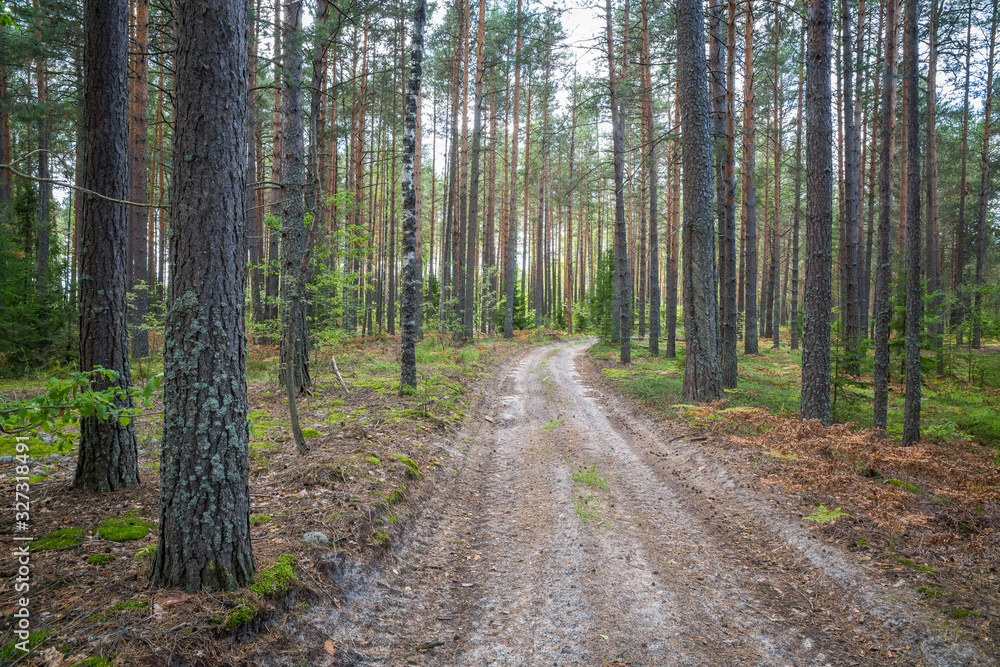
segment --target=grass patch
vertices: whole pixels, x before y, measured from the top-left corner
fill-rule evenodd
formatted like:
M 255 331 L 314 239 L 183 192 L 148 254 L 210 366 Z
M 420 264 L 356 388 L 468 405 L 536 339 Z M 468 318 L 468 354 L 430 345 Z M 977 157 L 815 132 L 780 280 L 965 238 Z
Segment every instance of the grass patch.
M 41 551 L 60 550 L 75 547 L 82 543 L 86 540 L 86 532 L 80 528 L 64 528 L 49 533 L 31 542 L 29 549 L 32 551 Z
M 267 514 L 255 514 L 250 516 L 250 522 L 252 526 L 264 525 L 272 521 L 272 517 Z
M 91 657 L 73 664 L 71 667 L 114 667 L 113 663 L 106 659 L 99 657 Z
M 99 524 L 96 533 L 100 539 L 116 542 L 139 540 L 147 536 L 155 526 L 152 522 L 136 517 L 128 517 L 119 519 L 114 518 L 105 520 Z
M 145 547 L 140 548 L 133 557 L 133 562 L 143 562 L 151 560 L 155 557 L 157 550 L 157 545 L 150 545 Z
M 980 612 L 969 610 L 951 609 L 953 610 L 944 610 L 943 613 L 953 619 L 963 619 L 969 617 L 981 617 Z
M 559 426 L 562 422 L 561 418 L 556 418 L 546 423 L 543 427 L 543 431 L 548 432 L 552 431 Z
M 891 479 L 886 479 L 884 483 L 892 485 L 918 495 L 923 493 L 918 487 L 910 483 L 901 480 Z
M 94 565 L 98 565 L 102 566 L 110 563 L 116 559 L 116 556 L 112 554 L 96 554 L 91 556 L 87 559 L 88 564 Z
M 896 557 L 894 560 L 903 565 L 915 569 L 924 574 L 932 576 L 936 575 L 936 569 L 933 567 L 919 564 L 909 559 Z
M 810 515 L 803 517 L 803 520 L 807 520 L 822 524 L 835 520 L 841 517 L 850 516 L 847 512 L 843 512 L 840 507 L 831 510 L 822 504 L 819 504 L 817 509 Z
M 599 473 L 596 462 L 587 469 L 573 471 L 571 475 L 574 482 L 580 485 L 607 490 L 607 482 Z

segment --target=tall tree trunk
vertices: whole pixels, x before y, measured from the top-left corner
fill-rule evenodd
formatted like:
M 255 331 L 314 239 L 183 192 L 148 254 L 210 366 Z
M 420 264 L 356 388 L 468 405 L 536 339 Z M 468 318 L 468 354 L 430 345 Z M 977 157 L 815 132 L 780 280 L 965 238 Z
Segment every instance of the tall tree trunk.
M 907 237 L 910 241 L 907 250 L 907 286 L 905 352 L 906 360 L 906 383 L 902 445 L 907 446 L 917 443 L 920 438 L 921 382 L 921 325 L 922 303 L 921 266 L 921 215 L 919 122 L 919 75 L 917 14 L 919 10 L 917 0 L 906 0 L 903 53 L 903 102 L 910 112 L 906 115 L 907 123 L 907 161 L 905 166 L 907 183 Z
M 722 332 L 727 328 L 726 305 L 723 296 L 728 281 L 726 255 L 727 247 L 726 231 L 727 227 L 727 192 L 726 169 L 728 165 L 727 142 L 728 111 L 727 104 L 727 72 L 723 69 L 725 60 L 722 26 L 723 0 L 710 0 L 709 5 L 709 41 L 708 74 L 710 90 L 710 114 L 714 176 L 715 180 L 715 200 L 718 222 L 718 232 L 720 236 L 718 263 L 720 310 L 721 329 L 719 336 L 721 354 L 724 356 L 728 353 L 722 344 L 724 337 Z M 735 379 L 727 378 L 724 371 L 724 386 L 729 386 L 726 381 Z
M 629 287 L 630 279 L 627 247 L 624 194 L 624 124 L 618 98 L 618 74 L 615 67 L 612 34 L 612 9 L 611 0 L 606 0 L 606 34 L 609 74 L 610 100 L 612 119 L 613 160 L 615 184 L 614 282 L 616 299 L 619 304 L 620 363 L 630 364 L 630 325 L 631 305 L 629 301 Z M 704 87 L 705 81 L 703 77 L 702 82 Z
M 832 19 L 831 0 L 809 0 L 807 21 L 808 27 L 806 63 L 806 110 L 807 168 L 806 259 L 801 414 L 803 420 L 816 419 L 827 426 L 831 419 L 830 392 L 830 316 L 832 297 L 832 144 L 830 66 L 831 23 Z
M 937 360 L 937 373 L 939 377 L 944 375 L 943 320 L 939 258 L 939 226 L 937 186 L 936 96 L 937 44 L 937 25 L 941 5 L 938 0 L 931 0 L 930 11 L 928 19 L 928 60 L 926 104 L 927 136 L 926 176 L 927 196 L 926 260 L 927 292 L 932 296 L 931 307 L 932 314 L 937 320 L 929 329 Z
M 757 248 L 756 195 L 754 178 L 755 168 L 755 126 L 754 111 L 755 107 L 753 45 L 753 0 L 746 0 L 745 27 L 743 106 L 742 175 L 741 203 L 743 231 L 743 251 L 745 255 L 745 273 L 743 281 L 745 313 L 744 352 L 748 355 L 758 355 L 758 321 L 756 288 L 757 272 Z
M 127 155 L 128 137 L 128 45 L 128 0 L 109 0 L 105 2 L 87 2 L 84 6 L 84 64 L 83 187 L 114 199 L 127 199 L 129 182 L 128 163 L 121 157 Z M 125 205 L 94 197 L 85 197 L 83 201 L 80 252 L 80 369 L 88 373 L 98 366 L 117 372 L 118 376 L 112 383 L 106 376 L 95 376 L 91 384 L 96 391 L 112 387 L 125 391 L 131 386 L 126 319 L 127 217 Z M 75 488 L 93 492 L 105 492 L 138 486 L 137 447 L 133 424 L 99 419 L 95 415 L 81 419 L 79 456 L 73 484 Z M 121 407 L 131 407 L 131 397 L 120 400 Z
M 417 388 L 415 349 L 419 311 L 418 295 L 421 290 L 421 274 L 417 253 L 417 201 L 415 185 L 416 127 L 417 122 L 422 72 L 424 26 L 426 15 L 426 0 L 417 0 L 411 46 L 410 69 L 404 106 L 403 158 L 402 171 L 403 208 L 401 329 L 401 392 L 406 387 Z
M 887 0 L 885 27 L 880 133 L 879 222 L 875 293 L 875 323 L 873 389 L 873 426 L 884 436 L 887 426 L 889 365 L 889 329 L 891 313 L 890 290 L 891 256 L 892 161 L 896 102 L 895 98 L 896 84 L 896 0 Z
M 282 67 L 282 124 L 281 128 L 282 164 L 281 269 L 281 297 L 283 306 L 281 349 L 282 379 L 287 382 L 286 374 L 291 367 L 296 389 L 304 392 L 311 384 L 308 356 L 308 329 L 305 307 L 294 307 L 294 303 L 304 302 L 299 279 L 307 244 L 305 224 L 303 168 L 304 156 L 302 97 L 302 53 L 300 40 L 301 0 L 289 0 L 283 5 L 282 20 L 282 40 L 284 47 Z
M 513 103 L 513 126 L 511 144 L 509 201 L 508 208 L 508 227 L 506 247 L 505 269 L 506 297 L 503 338 L 513 339 L 513 314 L 515 291 L 515 270 L 517 228 L 516 199 L 517 170 L 520 78 L 521 67 L 520 56 L 522 41 L 522 0 L 518 0 L 516 22 L 515 65 Z
M 684 400 L 711 401 L 723 398 L 722 376 L 718 352 L 718 312 L 716 292 L 715 250 L 714 246 L 712 158 L 705 49 L 704 12 L 701 0 L 678 0 L 677 17 L 678 84 L 681 115 L 684 208 L 684 310 L 686 353 L 683 387 Z
M 649 355 L 656 357 L 659 353 L 660 323 L 660 290 L 658 216 L 658 175 L 656 153 L 656 144 L 653 119 L 653 93 L 651 71 L 651 55 L 648 23 L 649 19 L 648 4 L 647 0 L 642 0 L 641 6 L 643 26 L 643 61 L 644 89 L 643 93 L 648 151 L 646 157 L 648 161 L 649 203 L 650 226 L 649 231 L 649 300 L 650 306 Z M 733 313 L 732 326 L 735 332 L 735 313 Z M 733 358 L 735 362 L 735 341 Z
M 175 120 L 170 201 L 173 207 L 169 309 L 165 332 L 164 425 L 160 487 L 159 540 L 152 571 L 153 585 L 198 590 L 227 590 L 249 586 L 255 576 L 250 537 L 249 449 L 247 420 L 245 314 L 245 170 L 248 140 L 246 106 L 232 103 L 248 99 L 247 4 L 230 0 L 212 0 L 208 3 L 177 0 L 178 35 L 174 78 Z
M 478 242 L 479 192 L 479 184 L 481 152 L 485 33 L 485 2 L 480 2 L 478 21 L 473 134 L 470 197 L 469 203 L 466 266 L 465 306 L 464 311 L 464 336 L 470 341 L 473 337 L 475 270 Z
M 996 51 L 996 41 L 998 17 L 998 0 L 993 0 L 986 88 L 986 97 L 984 105 L 983 138 L 983 146 L 980 163 L 981 173 L 979 203 L 977 241 L 976 286 L 974 301 L 974 314 L 971 346 L 975 349 L 981 348 L 982 303 L 987 235 L 987 223 L 989 196 L 991 185 L 989 157 L 994 83 L 994 62 Z
M 39 0 L 34 0 L 35 41 L 38 52 L 36 59 L 36 85 L 39 116 L 38 131 L 38 225 L 38 242 L 36 259 L 37 289 L 40 293 L 46 291 L 49 269 L 50 205 L 52 185 L 47 181 L 51 178 L 49 166 L 50 128 L 47 94 L 48 80 L 44 45 L 40 28 L 41 20 L 41 12 Z
M 783 127 L 783 102 L 779 82 L 779 58 L 780 20 L 776 10 L 774 21 L 774 55 L 775 59 L 773 77 L 774 115 L 774 146 L 773 150 L 774 160 L 774 207 L 771 248 L 771 272 L 769 302 L 769 321 L 773 335 L 773 349 L 780 348 L 780 295 L 779 282 L 780 216 L 781 162 Z
M 462 81 L 461 88 L 461 112 L 462 125 L 460 151 L 460 167 L 457 173 L 459 197 L 458 202 L 458 225 L 453 230 L 453 254 L 454 268 L 453 277 L 455 288 L 454 336 L 462 340 L 465 334 L 466 292 L 466 277 L 468 270 L 466 259 L 466 248 L 469 236 L 468 223 L 469 194 L 468 185 L 468 161 L 469 157 L 468 144 L 469 70 L 469 50 L 470 8 L 467 2 L 462 2 L 462 27 L 459 64 Z
M 675 130 L 671 143 L 672 148 L 670 157 L 671 171 L 670 204 L 668 238 L 668 247 L 669 265 L 666 278 L 666 299 L 667 357 L 676 358 L 676 342 L 678 291 L 680 216 L 679 204 L 680 198 L 680 157 L 679 139 Z M 674 99 L 674 128 L 680 128 L 679 84 Z
M 964 321 L 967 310 L 967 296 L 965 292 L 965 265 L 966 201 L 968 192 L 967 171 L 970 81 L 971 73 L 970 65 L 972 48 L 971 30 L 972 26 L 973 4 L 969 2 L 968 9 L 965 63 L 964 71 L 965 75 L 961 147 L 961 163 L 959 193 L 959 210 L 956 222 L 955 239 L 953 290 L 955 304 L 952 314 L 952 328 L 955 332 L 957 345 L 961 346 L 963 341 Z
M 135 202 L 146 202 L 149 198 L 147 174 L 147 153 L 148 135 L 147 120 L 149 25 L 149 0 L 134 0 L 136 9 L 135 50 L 132 57 L 133 71 L 131 97 L 129 161 L 130 177 L 129 200 Z M 149 355 L 148 336 L 145 321 L 149 303 L 149 277 L 147 273 L 147 209 L 133 206 L 128 209 L 130 281 L 129 289 L 135 294 L 130 316 L 131 350 L 133 357 L 143 358 Z
M 799 348 L 799 273 L 800 253 L 799 242 L 800 238 L 802 155 L 803 104 L 804 76 L 805 19 L 803 19 L 800 42 L 798 74 L 795 149 L 795 173 L 793 213 L 793 225 L 792 248 L 790 261 L 792 277 L 791 300 L 790 348 L 794 350 Z
M 843 71 L 842 95 L 843 99 L 844 187 L 844 229 L 847 237 L 842 239 L 845 269 L 844 274 L 845 289 L 843 315 L 845 321 L 844 332 L 848 364 L 847 371 L 854 376 L 859 372 L 857 354 L 860 337 L 859 327 L 860 321 L 858 310 L 859 303 L 857 277 L 859 173 L 858 168 L 858 151 L 852 83 L 853 69 L 850 5 L 849 0 L 841 0 Z
M 282 120 L 281 107 L 282 90 L 281 85 L 282 69 L 281 0 L 274 0 L 273 17 L 273 26 L 274 96 L 272 118 L 272 158 L 271 181 L 277 184 L 282 183 L 281 168 L 281 124 Z M 267 320 L 274 320 L 278 314 L 280 266 L 280 232 L 268 224 L 268 256 L 265 286 L 265 312 Z M 279 186 L 271 190 L 268 213 L 276 218 L 281 215 L 282 192 Z

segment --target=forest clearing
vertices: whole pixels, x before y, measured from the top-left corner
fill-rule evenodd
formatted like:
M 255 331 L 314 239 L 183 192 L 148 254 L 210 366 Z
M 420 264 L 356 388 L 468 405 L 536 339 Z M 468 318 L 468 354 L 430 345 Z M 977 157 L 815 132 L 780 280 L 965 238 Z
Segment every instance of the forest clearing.
M 380 2 L 369 0 L 18 0 L 0 5 L 0 478 L 8 495 L 0 521 L 0 664 L 58 667 L 249 665 L 997 665 L 1000 487 L 1000 217 L 995 119 L 1000 0 L 677 0 Z

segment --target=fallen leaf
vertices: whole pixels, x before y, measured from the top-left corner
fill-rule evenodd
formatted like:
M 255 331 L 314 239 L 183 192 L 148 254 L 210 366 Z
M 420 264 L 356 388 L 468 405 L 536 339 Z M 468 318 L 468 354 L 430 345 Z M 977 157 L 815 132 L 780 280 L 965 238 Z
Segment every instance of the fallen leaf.
M 333 655 L 335 651 L 334 643 L 329 639 L 325 641 L 324 647 L 326 651 L 329 655 Z

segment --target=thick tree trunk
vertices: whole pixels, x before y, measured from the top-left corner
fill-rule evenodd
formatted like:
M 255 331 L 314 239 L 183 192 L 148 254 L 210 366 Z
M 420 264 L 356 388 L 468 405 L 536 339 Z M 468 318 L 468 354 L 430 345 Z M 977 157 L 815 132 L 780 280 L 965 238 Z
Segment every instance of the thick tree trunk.
M 684 400 L 711 401 L 723 398 L 722 376 L 718 352 L 718 312 L 716 292 L 712 158 L 705 51 L 704 12 L 701 0 L 678 0 L 677 33 L 679 102 L 681 109 L 684 209 L 684 310 L 686 353 L 683 387 Z
M 426 14 L 426 0 L 418 0 L 414 15 L 414 24 L 411 46 L 410 69 L 404 106 L 403 158 L 402 171 L 403 215 L 402 255 L 403 259 L 401 313 L 401 391 L 405 387 L 417 388 L 415 349 L 419 311 L 418 295 L 422 289 L 420 268 L 416 251 L 417 243 L 417 201 L 415 185 L 416 125 L 420 111 L 418 103 L 420 95 L 423 53 L 423 37 Z
M 891 313 L 890 290 L 891 265 L 892 165 L 896 102 L 895 98 L 896 84 L 896 0 L 887 0 L 885 27 L 880 133 L 879 220 L 874 312 L 875 325 L 873 387 L 873 426 L 884 435 L 887 427 L 889 365 L 889 329 Z
M 928 19 L 928 67 L 926 81 L 927 156 L 925 160 L 927 179 L 926 273 L 927 279 L 927 293 L 932 295 L 931 313 L 938 320 L 928 328 L 937 360 L 937 374 L 940 378 L 945 372 L 943 342 L 943 318 L 939 256 L 939 226 L 937 186 L 936 97 L 937 43 L 937 24 L 941 5 L 938 0 L 931 0 L 930 13 Z
M 104 2 L 87 2 L 84 6 L 84 99 L 82 187 L 122 201 L 128 197 L 128 162 L 122 158 L 127 155 L 128 135 L 127 111 L 128 107 L 128 0 L 108 0 Z M 125 205 L 94 197 L 83 198 L 80 240 L 80 369 L 87 373 L 98 366 L 119 373 L 112 385 L 126 391 L 131 385 L 127 331 L 126 291 L 127 261 L 127 217 Z M 80 450 L 73 486 L 86 491 L 105 492 L 138 486 L 137 448 L 133 425 L 90 417 L 80 419 Z M 96 391 L 110 387 L 107 378 L 101 377 L 91 384 Z M 131 398 L 122 401 L 123 406 L 131 406 Z
M 250 585 L 255 573 L 250 541 L 249 438 L 247 423 L 245 312 L 245 168 L 248 142 L 246 106 L 233 103 L 248 98 L 247 5 L 233 0 L 177 1 L 178 31 L 174 82 L 175 116 L 170 200 L 173 206 L 169 308 L 165 332 L 164 419 L 160 489 L 159 540 L 152 571 L 153 585 L 198 590 L 228 590 Z
M 907 248 L 906 315 L 905 355 L 906 359 L 906 381 L 902 445 L 909 446 L 920 440 L 921 380 L 921 326 L 922 304 L 921 265 L 921 217 L 919 115 L 918 4 L 917 0 L 906 0 L 904 23 L 903 68 L 903 101 L 909 112 L 906 116 L 907 121 L 907 150 L 905 170 L 907 185 L 907 236 L 909 243 Z
M 305 307 L 292 307 L 292 301 L 304 302 L 305 295 L 299 293 L 299 276 L 306 248 L 303 169 L 304 155 L 302 96 L 302 53 L 300 41 L 301 0 L 291 0 L 284 3 L 282 15 L 282 41 L 284 45 L 282 87 L 282 121 L 281 128 L 282 164 L 281 269 L 282 331 L 280 357 L 283 370 L 292 365 L 296 390 L 303 391 L 311 385 L 308 355 L 308 329 Z M 284 370 L 280 376 L 285 379 Z
M 754 178 L 755 168 L 755 126 L 754 111 L 755 107 L 753 45 L 753 0 L 746 0 L 745 29 L 745 56 L 743 98 L 742 183 L 741 194 L 743 234 L 742 252 L 746 255 L 743 280 L 745 315 L 744 351 L 748 355 L 758 355 L 758 321 L 756 288 L 757 272 L 757 244 L 756 195 Z
M 827 426 L 831 419 L 830 392 L 830 316 L 832 301 L 832 142 L 830 66 L 831 23 L 832 19 L 831 0 L 809 0 L 807 20 L 808 29 L 806 63 L 806 135 L 807 151 L 806 273 L 805 277 L 801 415 L 803 420 L 816 419 Z

